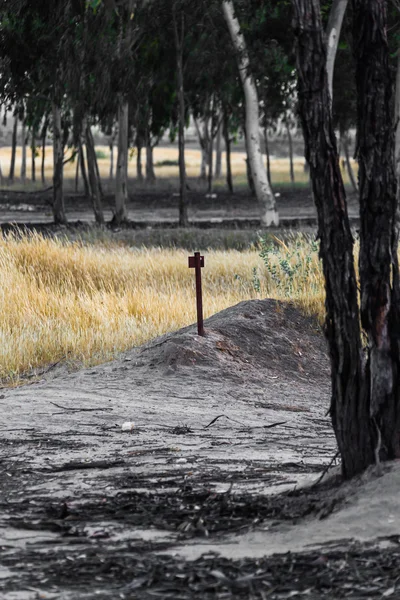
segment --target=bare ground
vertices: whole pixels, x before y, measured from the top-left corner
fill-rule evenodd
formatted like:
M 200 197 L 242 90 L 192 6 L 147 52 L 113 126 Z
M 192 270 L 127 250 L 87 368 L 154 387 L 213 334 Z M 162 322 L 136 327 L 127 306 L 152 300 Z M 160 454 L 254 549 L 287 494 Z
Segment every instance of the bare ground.
M 378 479 L 374 476 L 343 487 L 333 480 L 320 487 L 301 487 L 311 478 L 316 478 L 335 456 L 336 448 L 327 413 L 329 406 L 329 374 L 324 339 L 316 323 L 289 304 L 266 300 L 244 302 L 206 320 L 206 338 L 197 337 L 194 326 L 169 334 L 97 368 L 68 373 L 66 366 L 57 366 L 29 386 L 2 390 L 0 405 L 4 417 L 0 430 L 0 597 L 9 600 L 104 598 L 110 599 L 273 598 L 398 598 L 399 522 L 395 508 L 400 468 Z M 388 489 L 387 503 L 378 503 L 385 483 Z M 125 422 L 134 423 L 126 432 L 121 429 Z

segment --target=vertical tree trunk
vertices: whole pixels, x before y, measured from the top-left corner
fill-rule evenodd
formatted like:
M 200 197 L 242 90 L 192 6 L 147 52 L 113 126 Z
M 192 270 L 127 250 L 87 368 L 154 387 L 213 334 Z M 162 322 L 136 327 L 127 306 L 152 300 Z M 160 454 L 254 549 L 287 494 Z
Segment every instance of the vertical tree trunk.
M 21 172 L 20 174 L 22 182 L 25 183 L 26 177 L 26 147 L 27 143 L 26 128 L 26 124 L 25 119 L 24 117 L 22 124 L 21 142 L 22 150 L 21 168 Z
M 79 189 L 79 178 L 80 162 L 79 147 L 78 149 L 78 156 L 76 161 L 75 178 L 75 193 L 78 193 Z
M 98 185 L 99 190 L 100 194 L 100 197 L 103 201 L 104 195 L 103 188 L 101 178 L 98 162 L 97 155 L 96 156 L 95 146 L 92 133 L 90 129 L 90 133 L 93 144 L 94 152 L 93 154 L 94 158 L 94 164 L 95 166 Z
M 112 181 L 114 176 L 114 139 L 112 136 L 109 141 L 110 157 L 110 162 L 109 177 L 110 181 Z
M 261 209 L 261 224 L 266 227 L 273 225 L 279 225 L 279 218 L 275 203 L 275 199 L 268 181 L 263 162 L 259 137 L 259 118 L 257 88 L 250 71 L 250 63 L 243 35 L 240 30 L 240 26 L 235 14 L 232 0 L 224 0 L 222 4 L 224 14 L 237 55 L 238 66 L 245 97 L 247 144 L 249 161 L 257 199 Z
M 90 199 L 93 207 L 96 223 L 99 225 L 104 225 L 104 218 L 102 206 L 100 189 L 96 167 L 95 146 L 90 126 L 87 122 L 84 127 L 87 161 L 89 181 L 89 185 Z
M 12 182 L 14 181 L 15 171 L 16 152 L 17 142 L 18 117 L 17 113 L 14 117 L 14 121 L 12 135 L 12 141 L 11 158 L 9 176 L 9 181 Z
M 346 167 L 351 185 L 352 185 L 353 191 L 358 192 L 358 187 L 357 183 L 351 163 L 350 159 L 349 146 L 349 138 L 348 133 L 345 133 L 343 137 L 343 148 L 344 150 Z
M 137 177 L 138 181 L 141 182 L 143 181 L 142 160 L 142 145 L 138 142 L 137 149 L 137 157 L 136 161 Z
M 271 185 L 271 178 L 270 157 L 269 149 L 268 136 L 268 131 L 266 125 L 264 128 L 264 139 L 266 155 L 266 167 L 268 180 L 270 185 Z
M 115 211 L 113 221 L 118 225 L 128 220 L 126 205 L 128 198 L 128 137 L 129 115 L 129 105 L 127 100 L 121 98 L 119 101 L 118 114 L 118 121 L 119 125 L 118 132 L 118 151 L 116 172 Z
M 46 181 L 45 178 L 45 164 L 46 146 L 47 124 L 46 122 L 43 126 L 42 131 L 42 146 L 41 167 L 41 180 L 44 185 Z
M 332 388 L 331 417 L 342 461 L 342 472 L 345 477 L 352 477 L 374 461 L 369 422 L 369 402 L 363 380 L 362 353 L 352 235 L 350 230 L 344 186 L 342 181 L 330 108 L 330 100 L 326 67 L 326 49 L 318 0 L 292 0 L 297 41 L 296 52 L 299 94 L 299 109 L 304 135 L 306 159 L 309 163 L 314 198 L 318 216 L 318 232 L 326 289 L 326 319 L 325 328 L 330 351 Z
M 63 149 L 62 138 L 61 115 L 61 109 L 54 101 L 52 106 L 53 126 L 53 212 L 54 222 L 57 224 L 66 224 L 67 222 L 64 205 L 63 184 Z
M 86 169 L 84 153 L 82 143 L 82 141 L 79 137 L 78 148 L 78 152 L 80 169 L 84 185 L 85 197 L 88 198 L 90 197 L 90 190 L 88 178 Z
M 215 174 L 215 178 L 219 180 L 222 176 L 222 122 L 220 122 L 218 128 L 216 140 L 216 155 Z
M 196 118 L 194 118 L 194 121 L 199 141 L 201 152 L 201 159 L 200 172 L 199 179 L 202 181 L 206 181 L 207 177 L 207 149 L 206 145 L 207 131 L 207 123 L 205 119 L 203 126 L 204 133 L 202 135 Z
M 290 130 L 290 127 L 287 119 L 285 119 L 285 123 L 287 131 L 288 141 L 289 150 L 290 172 L 290 179 L 292 184 L 296 183 L 295 182 L 294 168 L 293 155 L 293 145 L 292 138 Z
M 327 47 L 327 54 L 326 65 L 328 80 L 328 85 L 330 97 L 330 101 L 332 104 L 333 94 L 333 77 L 335 60 L 344 16 L 348 1 L 349 0 L 333 0 L 329 15 L 329 17 L 326 31 Z
M 178 130 L 179 162 L 179 176 L 180 180 L 179 201 L 179 226 L 184 227 L 188 226 L 187 203 L 187 191 L 186 178 L 185 155 L 185 104 L 184 91 L 183 68 L 183 50 L 184 28 L 184 14 L 182 10 L 180 14 L 181 19 L 180 34 L 178 31 L 177 17 L 174 5 L 173 10 L 173 23 L 176 55 L 177 77 L 177 90 L 179 105 Z
M 397 215 L 398 205 L 394 164 L 394 127 L 392 109 L 393 82 L 390 69 L 387 30 L 386 2 L 374 0 L 353 0 L 353 6 L 356 62 L 358 155 L 360 194 L 360 255 L 359 260 L 361 295 L 361 321 L 368 338 L 368 390 L 370 394 L 370 404 L 369 411 L 376 429 L 375 442 L 377 458 L 386 459 L 400 458 L 400 411 L 399 392 L 400 350 L 399 346 L 400 300 L 398 253 L 398 232 Z
M 397 191 L 399 195 L 400 189 L 400 47 L 397 52 L 396 68 L 395 101 L 395 113 L 394 120 L 396 128 L 395 135 L 395 168 L 398 186 Z
M 225 143 L 226 161 L 226 178 L 228 189 L 230 194 L 233 194 L 234 191 L 233 186 L 231 164 L 231 142 L 229 134 L 229 126 L 228 117 L 225 111 L 224 113 L 223 122 L 223 134 Z
M 147 140 L 146 147 L 146 180 L 151 183 L 154 183 L 156 179 L 155 170 L 154 172 L 153 151 L 153 147 L 150 142 L 151 141 Z
M 213 185 L 213 168 L 214 162 L 213 158 L 214 154 L 214 128 L 215 124 L 214 122 L 215 118 L 214 113 L 214 99 L 213 97 L 212 108 L 212 114 L 210 126 L 209 146 L 208 165 L 208 182 L 207 193 L 212 195 Z
M 32 181 L 36 181 L 36 130 L 35 126 L 32 126 L 31 133 L 31 177 Z M 62 147 L 63 149 L 63 144 Z

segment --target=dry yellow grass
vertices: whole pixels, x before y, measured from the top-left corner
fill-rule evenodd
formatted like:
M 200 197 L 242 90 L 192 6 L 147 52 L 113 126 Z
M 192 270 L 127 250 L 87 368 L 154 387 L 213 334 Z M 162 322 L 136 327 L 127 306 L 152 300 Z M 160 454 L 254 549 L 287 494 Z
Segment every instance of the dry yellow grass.
M 46 239 L 37 234 L 26 237 L 0 236 L 0 376 L 3 381 L 16 382 L 23 373 L 64 358 L 86 364 L 97 364 L 112 357 L 117 353 L 168 331 L 172 331 L 195 321 L 194 275 L 187 267 L 187 250 L 134 249 L 109 245 L 86 246 L 80 243 Z M 297 243 L 293 257 L 291 246 L 281 248 L 281 254 L 271 254 L 270 264 L 277 260 L 278 280 L 269 273 L 257 251 L 210 251 L 206 253 L 206 266 L 203 272 L 204 309 L 206 317 L 242 300 L 259 297 L 292 298 L 308 313 L 323 314 L 322 276 L 316 253 L 310 254 L 309 243 L 304 240 Z M 296 266 L 289 288 L 280 264 L 285 259 Z M 301 267 L 301 256 L 309 267 Z

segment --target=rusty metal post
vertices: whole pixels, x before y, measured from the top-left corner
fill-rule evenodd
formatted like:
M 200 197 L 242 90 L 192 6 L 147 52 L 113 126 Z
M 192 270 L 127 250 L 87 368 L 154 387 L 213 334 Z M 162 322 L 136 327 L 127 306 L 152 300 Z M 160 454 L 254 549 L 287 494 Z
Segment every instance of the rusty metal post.
M 189 268 L 195 268 L 196 290 L 197 318 L 198 334 L 200 336 L 204 336 L 203 314 L 202 297 L 201 269 L 204 265 L 204 256 L 200 256 L 200 252 L 195 252 L 194 255 L 189 257 L 188 264 Z

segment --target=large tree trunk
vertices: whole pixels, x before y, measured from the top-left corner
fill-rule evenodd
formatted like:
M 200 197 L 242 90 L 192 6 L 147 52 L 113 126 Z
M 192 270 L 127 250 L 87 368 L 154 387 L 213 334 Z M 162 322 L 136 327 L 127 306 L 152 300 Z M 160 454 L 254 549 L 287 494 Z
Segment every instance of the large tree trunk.
M 398 190 L 398 194 L 400 190 L 400 47 L 397 52 L 397 61 L 396 76 L 395 99 L 395 114 L 394 119 L 396 127 L 395 138 L 395 169 L 397 178 Z
M 227 115 L 224 110 L 223 123 L 223 134 L 225 143 L 226 161 L 226 180 L 228 188 L 230 194 L 234 193 L 232 175 L 231 164 L 231 140 L 229 134 L 229 120 Z
M 333 94 L 333 77 L 335 60 L 344 16 L 348 1 L 349 0 L 333 0 L 330 12 L 326 31 L 327 47 L 327 54 L 326 65 L 328 80 L 328 84 L 330 96 L 330 101 L 332 104 Z
M 179 201 L 179 226 L 184 227 L 188 226 L 187 203 L 186 168 L 185 164 L 185 104 L 184 91 L 183 68 L 183 50 L 184 28 L 184 14 L 182 10 L 180 14 L 181 19 L 180 33 L 178 30 L 177 15 L 173 6 L 173 23 L 176 55 L 177 77 L 177 90 L 179 105 L 178 128 L 179 162 L 179 176 L 180 180 Z
M 389 62 L 389 49 L 387 39 L 387 26 L 386 3 L 382 0 L 353 0 L 356 66 L 358 151 L 360 199 L 360 255 L 359 262 L 361 293 L 361 321 L 368 338 L 368 389 L 370 396 L 370 414 L 376 429 L 376 449 L 377 459 L 400 458 L 400 404 L 399 400 L 400 338 L 400 303 L 397 212 L 398 207 L 394 161 L 394 127 L 392 111 L 392 100 L 393 84 Z
M 67 222 L 64 205 L 63 184 L 63 147 L 62 138 L 61 115 L 61 108 L 54 102 L 52 106 L 53 126 L 53 212 L 54 222 L 57 224 L 66 224 Z
M 224 0 L 222 4 L 224 14 L 237 55 L 238 66 L 245 97 L 247 142 L 249 162 L 257 198 L 261 209 L 261 224 L 266 227 L 279 224 L 279 216 L 276 210 L 275 201 L 264 167 L 259 138 L 259 117 L 257 89 L 249 68 L 250 63 L 244 38 L 241 32 L 239 23 L 235 15 L 232 0 Z
M 104 225 L 104 218 L 101 199 L 101 193 L 96 165 L 95 147 L 90 125 L 87 123 L 84 128 L 88 171 L 89 181 L 90 199 L 92 204 L 96 222 L 99 225 Z
M 12 182 L 14 181 L 15 171 L 16 152 L 17 144 L 17 139 L 18 119 L 18 115 L 14 115 L 14 121 L 12 135 L 12 141 L 11 156 L 9 176 L 9 181 Z
M 109 141 L 110 157 L 110 162 L 109 177 L 110 181 L 112 181 L 114 176 L 114 137 L 112 136 Z
M 203 125 L 203 134 L 201 134 L 200 128 L 198 124 L 197 120 L 194 116 L 194 121 L 199 141 L 201 152 L 201 158 L 200 173 L 199 177 L 201 181 L 206 181 L 207 177 L 207 145 L 206 141 L 207 137 L 207 124 L 206 119 Z
M 21 144 L 22 149 L 21 168 L 21 172 L 20 174 L 22 182 L 25 182 L 26 178 L 26 160 L 27 156 L 26 149 L 27 144 L 26 127 L 26 123 L 24 118 L 22 123 Z
M 362 349 L 353 250 L 353 241 L 350 229 L 345 192 L 340 170 L 334 130 L 332 123 L 326 64 L 326 48 L 318 0 L 292 0 L 294 10 L 297 42 L 297 66 L 299 93 L 299 108 L 305 142 L 305 155 L 310 167 L 313 193 L 318 215 L 318 235 L 320 239 L 320 249 L 326 288 L 326 318 L 325 329 L 330 351 L 332 386 L 331 417 L 342 461 L 342 472 L 346 478 L 360 472 L 375 460 L 371 440 L 368 394 L 363 383 Z
M 128 190 L 127 186 L 128 174 L 128 143 L 129 105 L 126 100 L 120 99 L 118 111 L 118 121 L 119 125 L 118 132 L 118 152 L 116 173 L 115 212 L 113 222 L 118 225 L 128 220 L 126 205 L 128 198 Z

